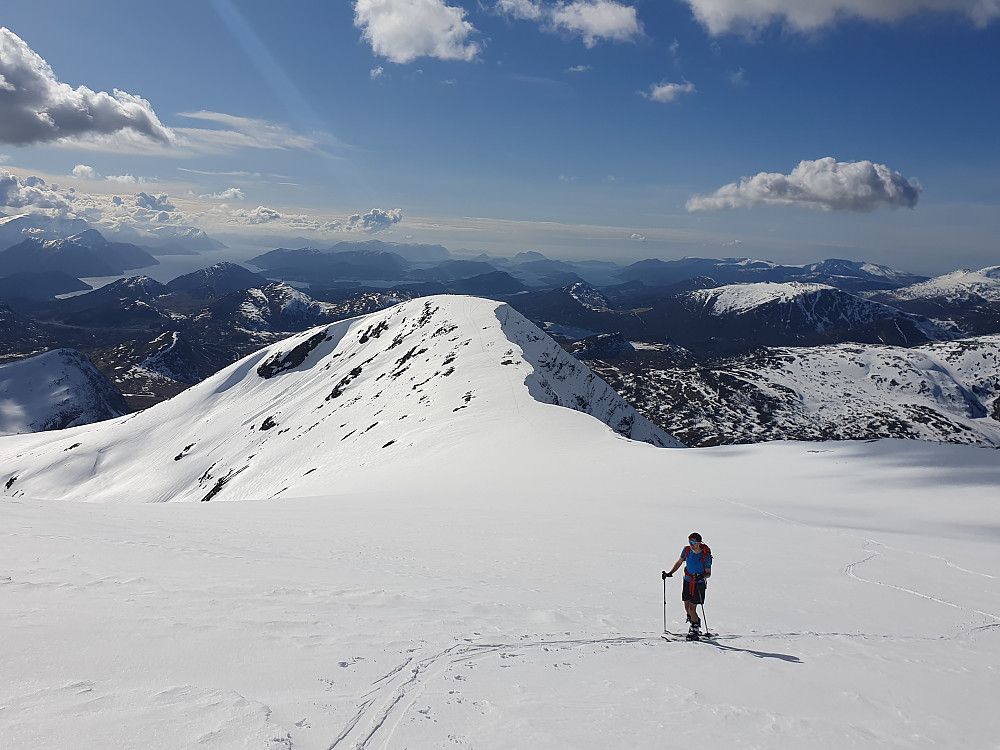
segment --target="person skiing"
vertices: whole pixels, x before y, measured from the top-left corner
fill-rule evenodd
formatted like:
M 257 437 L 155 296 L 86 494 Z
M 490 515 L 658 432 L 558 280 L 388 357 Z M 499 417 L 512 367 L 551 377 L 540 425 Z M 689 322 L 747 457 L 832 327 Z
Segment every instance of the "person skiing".
M 683 549 L 679 558 L 669 572 L 663 570 L 662 579 L 671 578 L 681 565 L 685 566 L 682 596 L 690 625 L 689 638 L 699 638 L 701 622 L 697 610 L 697 604 L 705 604 L 706 580 L 711 576 L 712 558 L 711 550 L 703 543 L 701 533 L 694 532 L 689 534 L 688 545 Z

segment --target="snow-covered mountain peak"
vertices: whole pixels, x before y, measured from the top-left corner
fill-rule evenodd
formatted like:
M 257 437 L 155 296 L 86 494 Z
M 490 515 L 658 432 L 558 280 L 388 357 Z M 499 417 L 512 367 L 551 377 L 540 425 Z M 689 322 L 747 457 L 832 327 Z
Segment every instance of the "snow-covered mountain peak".
M 496 302 L 467 297 L 442 296 L 414 300 L 377 313 L 312 329 L 259 351 L 166 402 L 126 418 L 49 435 L 12 438 L 0 444 L 0 463 L 7 471 L 8 494 L 99 501 L 125 500 L 148 501 L 269 498 L 291 489 L 299 495 L 350 481 L 361 487 L 381 465 L 418 472 L 430 462 L 463 462 L 469 455 L 498 455 L 514 472 L 518 460 L 538 461 L 582 440 L 609 440 L 609 427 L 624 436 L 662 446 L 680 445 L 642 417 L 606 384 L 513 309 Z
M 820 284 L 793 282 L 782 283 L 768 282 L 745 284 L 734 284 L 708 289 L 697 290 L 689 293 L 688 297 L 697 304 L 710 308 L 714 314 L 723 315 L 744 313 L 767 304 L 778 302 L 789 302 L 804 296 L 828 290 L 835 291 L 832 287 Z
M 117 417 L 127 413 L 127 406 L 121 393 L 101 375 L 86 356 L 72 349 L 57 349 L 37 356 L 0 366 L 0 435 L 6 435 L 58 429 Z
M 994 266 L 976 270 L 960 270 L 893 291 L 893 296 L 903 300 L 941 299 L 951 303 L 960 303 L 978 298 L 988 301 L 1000 301 L 1000 266 Z

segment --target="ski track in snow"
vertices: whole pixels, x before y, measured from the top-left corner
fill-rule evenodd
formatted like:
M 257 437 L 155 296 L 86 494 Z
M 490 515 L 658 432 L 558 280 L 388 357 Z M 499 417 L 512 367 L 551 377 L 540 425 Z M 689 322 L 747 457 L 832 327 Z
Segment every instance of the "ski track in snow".
M 869 548 L 876 545 L 888 551 L 901 552 L 878 540 L 858 536 L 842 530 L 829 528 L 815 524 L 794 520 L 746 503 L 717 495 L 709 495 L 688 486 L 687 491 L 696 494 L 761 514 L 766 517 L 789 524 L 836 534 L 863 541 L 863 548 L 870 553 L 862 559 L 848 564 L 842 571 L 846 576 L 863 583 L 879 586 L 909 594 L 926 600 L 991 619 L 996 621 L 996 625 L 987 625 L 985 629 L 1000 626 L 1000 615 L 961 605 L 909 588 L 874 579 L 865 578 L 856 574 L 855 569 L 881 556 L 882 552 Z M 962 568 L 943 557 L 920 553 L 925 557 L 945 563 L 949 567 L 968 574 L 993 579 L 992 575 Z M 984 626 L 975 626 L 970 623 L 970 631 L 982 630 Z
M 535 649 L 566 649 L 590 646 L 605 646 L 656 642 L 659 638 L 622 636 L 596 639 L 573 639 L 546 641 L 527 641 L 514 644 L 456 644 L 426 657 L 409 657 L 395 668 L 372 682 L 373 690 L 361 697 L 357 705 L 357 711 L 328 749 L 349 748 L 353 750 L 364 750 L 379 741 L 382 747 L 388 747 L 395 728 L 420 696 L 426 684 L 454 665 L 481 659 L 493 654 Z

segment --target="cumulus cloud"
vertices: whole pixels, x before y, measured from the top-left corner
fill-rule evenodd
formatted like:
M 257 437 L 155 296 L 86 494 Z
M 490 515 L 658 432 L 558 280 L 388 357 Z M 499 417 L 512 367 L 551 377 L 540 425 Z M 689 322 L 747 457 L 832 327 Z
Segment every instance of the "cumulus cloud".
M 55 186 L 48 187 L 43 179 L 34 176 L 22 178 L 5 170 L 0 170 L 0 206 L 15 208 L 51 209 L 61 212 L 69 211 L 70 205 L 68 200 L 56 191 Z
M 200 195 L 199 198 L 203 199 L 218 200 L 239 200 L 241 201 L 245 199 L 245 195 L 241 189 L 236 187 L 232 187 L 217 193 Z
M 497 0 L 496 11 L 513 18 L 538 22 L 547 31 L 562 32 L 581 37 L 586 47 L 591 48 L 602 40 L 618 41 L 622 42 L 636 39 L 643 34 L 643 28 L 634 7 L 609 0 L 576 0 L 546 4 L 532 0 Z
M 803 161 L 788 175 L 773 173 L 761 173 L 724 186 L 709 196 L 695 196 L 686 203 L 688 212 L 729 208 L 767 206 L 799 206 L 827 211 L 854 212 L 870 212 L 880 208 L 915 207 L 923 187 L 915 180 L 909 180 L 897 171 L 890 170 L 887 166 L 866 161 L 852 162 L 837 162 L 832 156 L 814 161 Z
M 649 92 L 637 92 L 642 96 L 652 101 L 667 103 L 675 101 L 679 96 L 697 92 L 694 84 L 687 82 L 682 84 L 665 82 L 652 85 Z
M 135 195 L 135 200 L 138 207 L 154 211 L 175 211 L 175 206 L 170 202 L 167 194 L 163 194 L 152 196 L 144 192 L 140 192 Z
M 21 145 L 109 136 L 127 131 L 153 141 L 168 144 L 172 140 L 170 131 L 161 124 L 149 102 L 142 98 L 116 89 L 111 93 L 94 91 L 84 86 L 76 88 L 58 81 L 50 66 L 19 37 L 6 28 L 0 28 L 0 142 Z
M 964 14 L 978 26 L 984 27 L 1000 16 L 1000 4 L 995 0 L 755 0 L 685 0 L 698 20 L 713 34 L 754 31 L 776 23 L 782 23 L 795 30 L 808 31 L 831 25 L 846 18 L 858 18 L 869 21 L 892 22 L 923 12 L 932 11 Z
M 329 223 L 326 228 L 332 231 L 373 233 L 384 230 L 401 221 L 403 217 L 402 210 L 398 208 L 389 210 L 374 208 L 364 214 L 354 214 L 344 221 L 334 221 Z
M 471 61 L 477 58 L 482 45 L 467 40 L 478 31 L 465 19 L 466 11 L 462 8 L 448 5 L 442 0 L 355 0 L 355 26 L 362 30 L 362 36 L 371 46 L 374 53 L 396 63 L 407 63 L 419 57 L 430 57 L 445 60 Z
M 637 38 L 642 34 L 642 27 L 634 7 L 620 4 L 611 0 L 580 0 L 576 2 L 557 4 L 551 12 L 551 23 L 557 28 L 581 36 L 586 47 L 591 48 L 601 39 L 624 42 Z
M 80 179 L 92 180 L 98 177 L 96 170 L 91 166 L 82 164 L 78 164 L 73 168 L 72 173 L 73 177 Z
M 241 209 L 234 212 L 231 221 L 235 223 L 255 225 L 271 223 L 280 220 L 282 217 L 278 211 L 264 206 L 259 206 L 250 211 Z

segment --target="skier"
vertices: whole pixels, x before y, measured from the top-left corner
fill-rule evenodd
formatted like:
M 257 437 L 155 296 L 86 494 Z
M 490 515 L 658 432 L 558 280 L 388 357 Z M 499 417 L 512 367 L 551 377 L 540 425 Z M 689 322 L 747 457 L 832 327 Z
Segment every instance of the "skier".
M 699 638 L 701 622 L 697 610 L 697 604 L 704 604 L 707 578 L 711 577 L 712 558 L 711 551 L 708 546 L 702 543 L 701 533 L 694 532 L 689 534 L 688 545 L 682 550 L 681 555 L 670 571 L 663 571 L 662 578 L 672 577 L 681 565 L 685 565 L 684 580 L 682 596 L 690 626 L 688 637 L 694 639 Z

